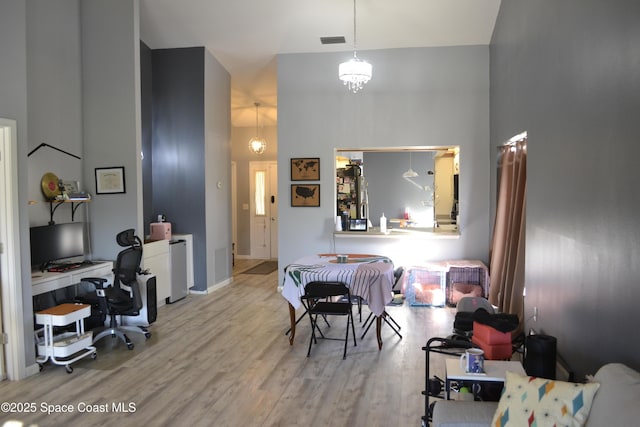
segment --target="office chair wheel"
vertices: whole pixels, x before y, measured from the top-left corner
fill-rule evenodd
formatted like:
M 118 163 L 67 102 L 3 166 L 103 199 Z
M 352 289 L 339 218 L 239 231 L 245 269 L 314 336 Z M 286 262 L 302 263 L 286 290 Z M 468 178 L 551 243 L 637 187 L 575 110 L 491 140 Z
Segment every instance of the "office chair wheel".
M 68 374 L 71 374 L 73 371 L 73 367 L 69 365 L 65 365 L 65 369 Z
M 97 353 L 95 352 L 93 352 L 90 357 L 94 360 L 97 359 Z
M 150 332 L 146 332 L 144 335 L 146 339 L 149 339 L 151 337 L 151 333 Z
M 134 343 L 130 342 L 128 342 L 127 345 L 128 350 L 133 350 L 134 348 Z

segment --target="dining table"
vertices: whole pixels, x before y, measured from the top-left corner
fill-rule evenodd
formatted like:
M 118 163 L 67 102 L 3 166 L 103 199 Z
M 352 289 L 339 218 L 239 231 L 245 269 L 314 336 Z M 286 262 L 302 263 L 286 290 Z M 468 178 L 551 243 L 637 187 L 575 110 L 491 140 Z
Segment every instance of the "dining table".
M 376 317 L 376 332 L 379 350 L 383 346 L 380 332 L 382 317 L 386 314 L 385 307 L 392 299 L 392 289 L 394 281 L 394 269 L 393 262 L 387 256 L 364 254 L 335 254 L 326 253 L 302 257 L 285 267 L 282 288 L 282 296 L 288 301 L 291 325 L 289 340 L 293 346 L 296 325 L 295 312 L 302 304 L 301 297 L 304 293 L 304 286 L 313 281 L 341 281 L 349 288 L 351 294 L 366 300 L 371 311 Z

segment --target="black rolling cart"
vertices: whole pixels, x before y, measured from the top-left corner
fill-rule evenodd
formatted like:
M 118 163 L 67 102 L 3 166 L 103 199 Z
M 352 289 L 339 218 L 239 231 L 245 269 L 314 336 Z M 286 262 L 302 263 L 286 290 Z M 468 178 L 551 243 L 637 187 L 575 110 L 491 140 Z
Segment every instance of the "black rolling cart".
M 425 400 L 424 415 L 422 418 L 422 426 L 427 427 L 430 423 L 432 419 L 433 406 L 436 401 L 430 402 L 430 397 L 434 399 L 445 399 L 445 392 L 444 381 L 436 376 L 431 379 L 430 366 L 430 357 L 431 353 L 435 353 L 459 357 L 467 349 L 474 346 L 471 342 L 463 340 L 457 340 L 445 338 L 434 337 L 429 339 L 426 346 L 421 348 L 425 353 L 425 388 L 422 392 Z

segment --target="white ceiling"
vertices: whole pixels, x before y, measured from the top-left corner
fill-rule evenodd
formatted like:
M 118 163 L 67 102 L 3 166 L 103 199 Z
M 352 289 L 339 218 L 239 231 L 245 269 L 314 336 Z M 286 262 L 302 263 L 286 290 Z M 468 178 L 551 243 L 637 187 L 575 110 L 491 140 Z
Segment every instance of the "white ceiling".
M 353 0 L 140 0 L 140 30 L 142 40 L 152 49 L 203 46 L 224 66 L 231 76 L 231 113 L 233 126 L 255 127 L 255 102 L 260 102 L 261 125 L 275 125 L 277 120 L 277 98 L 276 55 L 280 53 L 300 53 L 353 51 Z M 357 50 L 464 45 L 489 45 L 501 0 L 357 0 Z M 346 44 L 322 45 L 319 39 L 324 36 L 345 36 Z M 336 84 L 342 84 L 338 81 L 336 63 Z

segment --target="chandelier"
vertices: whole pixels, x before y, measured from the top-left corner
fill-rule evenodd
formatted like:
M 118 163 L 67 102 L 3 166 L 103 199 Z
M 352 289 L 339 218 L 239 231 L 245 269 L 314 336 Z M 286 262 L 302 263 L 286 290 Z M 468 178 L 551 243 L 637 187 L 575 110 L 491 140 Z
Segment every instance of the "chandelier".
M 249 147 L 252 152 L 256 154 L 262 154 L 266 149 L 266 139 L 262 138 L 259 133 L 258 116 L 258 109 L 260 105 L 258 102 L 254 103 L 256 111 L 256 136 L 252 138 L 249 142 Z
M 354 49 L 353 58 L 346 62 L 341 63 L 339 66 L 339 78 L 348 88 L 348 90 L 354 93 L 358 92 L 372 77 L 372 65 L 366 61 L 357 58 L 356 39 L 356 0 L 354 0 L 353 25 L 353 31 Z

